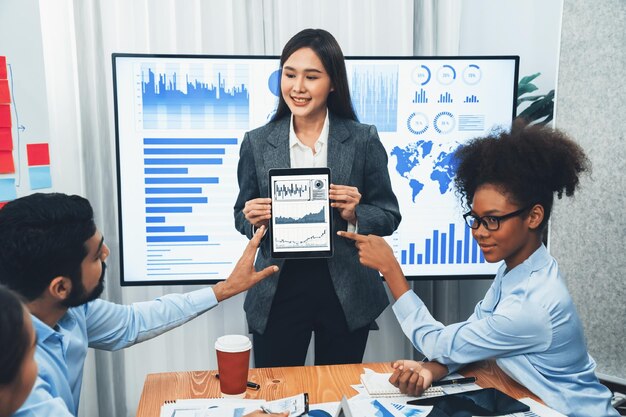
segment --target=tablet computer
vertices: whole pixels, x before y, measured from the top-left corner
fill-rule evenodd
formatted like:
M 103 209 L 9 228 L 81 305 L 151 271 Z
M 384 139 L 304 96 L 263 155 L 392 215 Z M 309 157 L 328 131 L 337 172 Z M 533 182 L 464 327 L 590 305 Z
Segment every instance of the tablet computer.
M 477 390 L 433 397 L 426 397 L 408 401 L 406 404 L 422 406 L 433 406 L 433 411 L 428 415 L 439 416 L 444 416 L 455 415 L 455 413 L 464 412 L 468 415 L 477 416 L 500 416 L 525 412 L 530 410 L 529 406 L 494 388 L 484 388 Z
M 269 192 L 272 202 L 272 215 L 270 221 L 271 256 L 275 258 L 316 258 L 329 257 L 333 256 L 332 219 L 332 212 L 329 199 L 329 189 L 331 181 L 331 173 L 329 168 L 291 168 L 287 169 L 269 169 Z

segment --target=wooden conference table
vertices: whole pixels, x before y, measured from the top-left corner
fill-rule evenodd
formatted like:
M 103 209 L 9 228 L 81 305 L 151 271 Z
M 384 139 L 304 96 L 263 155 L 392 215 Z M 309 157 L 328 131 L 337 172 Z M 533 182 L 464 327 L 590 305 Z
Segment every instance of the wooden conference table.
M 308 392 L 310 404 L 339 401 L 344 394 L 350 397 L 357 393 L 349 386 L 360 383 L 360 375 L 365 367 L 381 372 L 392 372 L 391 363 L 370 363 L 364 364 L 263 368 L 252 368 L 249 372 L 249 380 L 257 383 L 261 386 L 260 390 L 248 390 L 246 398 L 272 400 Z M 220 396 L 219 382 L 215 375 L 217 371 L 203 371 L 159 373 L 147 375 L 136 415 L 138 417 L 153 417 L 159 415 L 161 405 L 167 400 L 194 398 L 214 398 Z M 484 361 L 463 367 L 460 373 L 466 376 L 476 376 L 478 385 L 485 387 L 495 387 L 515 398 L 530 397 L 540 402 L 539 398 L 514 381 L 500 370 L 494 361 Z

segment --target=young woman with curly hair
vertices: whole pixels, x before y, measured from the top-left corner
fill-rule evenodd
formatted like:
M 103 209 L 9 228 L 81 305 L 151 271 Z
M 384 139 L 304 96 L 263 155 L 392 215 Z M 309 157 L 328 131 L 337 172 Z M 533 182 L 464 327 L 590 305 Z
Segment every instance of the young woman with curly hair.
M 572 196 L 579 184 L 579 175 L 589 169 L 589 162 L 582 149 L 562 132 L 540 126 L 527 126 L 516 124 L 512 130 L 473 140 L 455 153 L 458 164 L 455 181 L 456 189 L 468 211 L 464 217 L 488 262 L 503 261 L 490 288 L 467 320 L 446 326 L 434 319 L 421 300 L 410 288 L 390 247 L 379 237 L 340 233 L 355 241 L 363 264 L 379 270 L 384 276 L 396 300 L 393 309 L 405 333 L 430 362 L 397 361 L 390 381 L 409 394 L 418 395 L 434 381 L 470 363 L 493 358 L 501 369 L 542 399 L 547 405 L 571 417 L 594 416 L 619 416 L 611 406 L 611 392 L 598 381 L 594 372 L 595 362 L 588 353 L 582 324 L 557 263 L 541 241 L 549 219 L 555 197 Z

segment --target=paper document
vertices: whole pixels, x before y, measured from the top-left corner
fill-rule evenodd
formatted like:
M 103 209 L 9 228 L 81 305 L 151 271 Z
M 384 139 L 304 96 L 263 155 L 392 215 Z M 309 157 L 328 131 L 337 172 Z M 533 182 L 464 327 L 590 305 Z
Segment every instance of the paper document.
M 385 397 L 414 399 L 420 397 L 410 397 L 400 392 L 399 388 L 395 387 L 389 381 L 389 377 L 393 374 L 389 373 L 378 373 L 368 368 L 364 368 L 364 372 L 361 376 L 361 381 L 368 395 L 373 398 L 383 398 Z M 461 392 L 473 391 L 482 388 L 475 383 L 458 384 L 436 387 L 430 387 L 424 391 L 421 397 L 429 397 L 453 394 Z M 462 378 L 462 375 L 454 373 L 447 376 L 443 379 L 455 379 Z
M 397 417 L 416 417 L 427 416 L 433 408 L 430 406 L 422 406 L 408 405 L 394 399 L 378 398 L 371 398 L 369 399 L 351 399 L 348 401 L 353 417 L 370 417 L 374 416 Z
M 303 415 L 308 411 L 308 395 L 305 393 L 295 396 L 272 401 L 245 399 L 232 399 L 228 398 L 206 399 L 182 399 L 163 404 L 161 408 L 160 417 L 239 417 L 257 410 L 261 409 L 267 412 L 278 413 L 289 411 L 289 417 L 295 417 Z

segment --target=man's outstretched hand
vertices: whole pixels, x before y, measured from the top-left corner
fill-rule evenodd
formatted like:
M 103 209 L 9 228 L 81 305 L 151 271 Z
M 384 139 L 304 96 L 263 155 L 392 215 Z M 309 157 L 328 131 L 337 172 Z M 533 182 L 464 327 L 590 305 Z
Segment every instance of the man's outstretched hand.
M 252 237 L 230 275 L 226 280 L 215 285 L 213 289 L 218 302 L 222 301 L 249 289 L 263 279 L 277 272 L 279 268 L 275 264 L 257 272 L 254 268 L 254 262 L 259 245 L 266 230 L 265 226 L 261 226 Z

